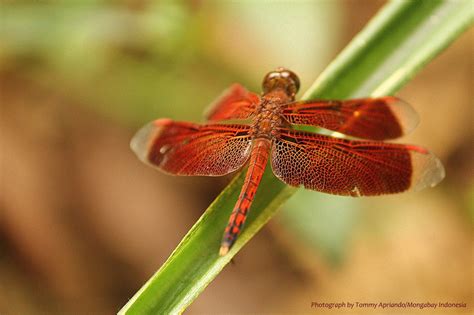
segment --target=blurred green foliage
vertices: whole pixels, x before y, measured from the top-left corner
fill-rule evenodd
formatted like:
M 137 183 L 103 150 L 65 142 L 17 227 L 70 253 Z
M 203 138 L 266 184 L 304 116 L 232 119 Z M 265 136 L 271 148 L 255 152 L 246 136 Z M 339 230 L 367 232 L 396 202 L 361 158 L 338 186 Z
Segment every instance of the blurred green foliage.
M 63 90 L 77 97 L 79 101 L 127 124 L 136 124 L 159 116 L 171 115 L 183 120 L 200 118 L 203 105 L 189 104 L 190 94 L 195 104 L 208 104 L 223 87 L 223 83 L 242 78 L 226 67 L 206 53 L 201 25 L 203 21 L 189 2 L 150 2 L 145 9 L 132 9 L 124 5 L 107 6 L 102 1 L 66 2 L 43 4 L 4 5 L 1 11 L 2 26 L 0 30 L 1 45 L 0 70 L 5 70 L 14 66 L 22 67 L 21 71 L 41 84 L 53 89 Z
M 312 68 L 317 60 L 320 68 L 329 57 L 335 41 L 334 32 L 338 30 L 338 3 L 303 3 L 298 6 L 282 3 L 271 6 L 255 3 L 175 1 L 92 1 L 38 1 L 6 2 L 0 11 L 0 70 L 16 69 L 42 85 L 65 93 L 85 105 L 125 124 L 137 125 L 156 117 L 167 117 L 183 120 L 199 120 L 203 109 L 225 88 L 232 83 L 239 82 L 256 91 L 260 89 L 260 81 L 269 64 L 273 67 L 282 66 L 282 55 L 286 56 L 284 64 L 289 67 L 297 66 L 300 73 L 313 75 Z M 325 48 L 306 62 L 302 57 L 317 47 Z M 316 27 L 319 20 L 333 29 L 332 35 Z M 289 13 L 306 16 L 297 24 L 293 23 Z M 301 48 L 295 50 L 291 45 L 296 43 Z M 244 41 L 243 36 L 254 36 Z M 267 36 L 270 29 L 274 36 Z M 263 21 L 261 12 L 265 12 Z

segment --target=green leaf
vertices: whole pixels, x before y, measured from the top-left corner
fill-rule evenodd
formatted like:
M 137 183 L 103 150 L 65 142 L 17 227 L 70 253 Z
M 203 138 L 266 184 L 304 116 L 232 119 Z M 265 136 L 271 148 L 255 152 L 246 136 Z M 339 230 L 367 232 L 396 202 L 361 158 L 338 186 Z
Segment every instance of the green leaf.
M 388 3 L 352 41 L 318 78 L 310 89 L 304 94 L 303 99 L 320 98 L 348 98 L 371 95 L 384 95 L 394 93 L 425 65 L 472 24 L 474 18 L 471 1 L 396 1 Z M 245 226 L 239 238 L 229 253 L 224 257 L 218 257 L 219 246 L 223 231 L 240 191 L 244 177 L 243 171 L 231 182 L 210 206 L 181 242 L 167 261 L 121 310 L 119 314 L 166 314 L 182 312 L 217 275 L 231 259 L 260 229 L 276 212 L 281 204 L 297 190 L 286 186 L 272 175 L 271 170 L 267 168 Z
M 346 247 L 351 238 L 352 231 L 359 217 L 359 212 L 362 200 L 360 198 L 344 197 L 316 192 L 309 190 L 299 189 L 288 201 L 276 219 L 284 224 L 287 229 L 299 239 L 305 242 L 309 247 L 325 258 L 332 266 L 337 266 L 343 262 Z

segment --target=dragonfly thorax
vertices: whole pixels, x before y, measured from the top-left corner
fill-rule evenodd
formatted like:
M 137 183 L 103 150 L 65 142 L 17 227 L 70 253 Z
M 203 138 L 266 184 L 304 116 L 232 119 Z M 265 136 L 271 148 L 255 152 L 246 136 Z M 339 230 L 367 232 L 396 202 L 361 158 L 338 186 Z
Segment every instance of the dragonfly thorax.
M 251 131 L 253 138 L 267 138 L 269 139 L 273 137 L 277 128 L 284 126 L 284 120 L 281 115 L 281 110 L 282 100 L 279 98 L 263 98 L 256 111 L 257 113 L 253 119 Z

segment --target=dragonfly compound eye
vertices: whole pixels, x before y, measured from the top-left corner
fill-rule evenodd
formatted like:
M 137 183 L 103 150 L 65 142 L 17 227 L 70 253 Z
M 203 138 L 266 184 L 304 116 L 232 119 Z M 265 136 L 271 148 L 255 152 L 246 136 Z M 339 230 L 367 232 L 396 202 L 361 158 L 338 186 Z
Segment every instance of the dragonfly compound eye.
M 268 73 L 265 77 L 263 81 L 263 92 L 266 93 L 276 89 L 284 89 L 288 95 L 293 97 L 299 90 L 300 84 L 298 76 L 293 72 L 287 69 L 283 68 L 279 68 L 274 71 Z

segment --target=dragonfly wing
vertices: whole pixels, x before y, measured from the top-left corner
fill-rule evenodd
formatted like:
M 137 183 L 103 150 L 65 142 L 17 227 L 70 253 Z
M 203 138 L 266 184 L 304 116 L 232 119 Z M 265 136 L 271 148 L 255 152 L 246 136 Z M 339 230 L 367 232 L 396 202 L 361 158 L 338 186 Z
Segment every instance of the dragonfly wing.
M 223 92 L 210 106 L 206 113 L 206 120 L 210 121 L 214 121 L 238 119 L 249 119 L 255 111 L 257 105 L 260 101 L 260 97 L 256 94 L 248 91 L 242 86 L 239 84 L 234 84 Z
M 369 196 L 396 193 L 411 190 L 419 190 L 429 186 L 434 186 L 444 178 L 444 169 L 440 161 L 431 153 L 425 149 L 417 146 L 395 144 L 372 141 L 360 141 L 334 138 L 316 134 L 285 129 L 280 129 L 280 136 L 274 140 L 272 148 L 272 168 L 276 176 L 284 182 L 292 186 L 298 186 L 302 185 L 306 188 L 322 192 L 340 195 L 363 196 Z
M 397 138 L 412 131 L 417 125 L 419 121 L 417 114 L 411 106 L 398 98 L 389 96 L 387 97 L 358 99 L 342 101 L 331 101 L 321 100 L 296 102 L 288 104 L 283 108 L 283 115 L 289 123 L 295 124 L 317 126 L 355 137 L 376 140 L 392 139 Z
M 165 172 L 176 175 L 191 175 L 218 176 L 228 174 L 240 168 L 247 160 L 250 154 L 251 144 L 251 138 L 249 134 L 249 127 L 245 125 L 221 125 L 217 124 L 207 125 L 201 125 L 185 122 L 176 122 L 169 119 L 160 119 L 150 123 L 137 132 L 131 143 L 131 148 L 141 160 Z

